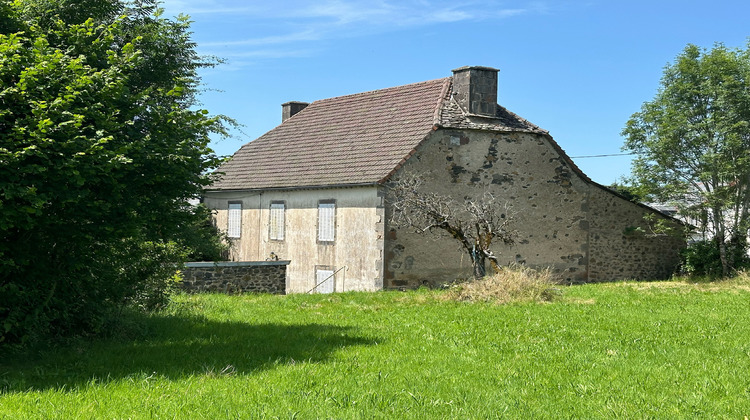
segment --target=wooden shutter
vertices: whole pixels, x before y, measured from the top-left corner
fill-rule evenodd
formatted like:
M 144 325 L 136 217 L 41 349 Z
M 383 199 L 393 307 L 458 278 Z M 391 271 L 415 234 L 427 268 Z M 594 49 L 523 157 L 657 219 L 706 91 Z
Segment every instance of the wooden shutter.
M 318 232 L 318 240 L 322 242 L 333 242 L 335 239 L 335 203 L 331 202 L 319 202 L 319 209 Z
M 271 240 L 284 240 L 285 216 L 285 203 L 281 202 L 272 202 L 270 208 L 269 235 Z
M 240 238 L 241 234 L 241 223 L 242 207 L 241 203 L 228 203 L 228 221 L 227 234 L 229 238 Z

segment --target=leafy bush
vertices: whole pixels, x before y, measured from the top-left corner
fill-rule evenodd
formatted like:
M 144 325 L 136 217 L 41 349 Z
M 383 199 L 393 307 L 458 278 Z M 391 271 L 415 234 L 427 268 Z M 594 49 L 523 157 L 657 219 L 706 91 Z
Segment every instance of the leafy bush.
M 180 263 L 185 261 L 188 250 L 174 242 L 161 243 L 147 242 L 140 245 L 145 254 L 136 267 L 132 267 L 135 271 L 132 275 L 137 282 L 138 286 L 136 293 L 130 298 L 131 304 L 148 311 L 164 308 L 169 302 L 170 295 L 177 290 L 178 285 L 182 279 L 179 273 Z
M 229 258 L 229 240 L 225 232 L 218 228 L 215 223 L 215 219 L 212 217 L 211 210 L 201 204 L 195 208 L 196 217 L 189 229 L 186 230 L 188 237 L 184 239 L 191 249 L 187 257 L 188 261 L 227 261 Z
M 705 276 L 717 278 L 722 276 L 722 265 L 720 255 L 719 247 L 716 241 L 698 241 L 690 245 L 681 251 L 682 267 L 682 271 L 686 274 L 693 276 Z M 747 246 L 743 243 L 739 245 L 739 241 L 732 241 L 732 246 L 728 246 L 727 249 L 730 254 L 728 257 L 734 261 L 734 267 L 738 269 L 746 268 L 750 266 L 750 261 L 747 256 Z
M 681 253 L 682 265 L 682 269 L 686 274 L 698 276 L 720 276 L 722 272 L 722 265 L 720 259 L 719 249 L 713 241 L 700 241 L 694 243 L 683 249 Z
M 459 301 L 480 302 L 492 302 L 500 304 L 528 301 L 541 302 L 550 301 L 560 294 L 560 289 L 556 288 L 549 269 L 537 270 L 524 266 L 517 265 L 508 267 L 493 275 L 474 280 L 470 280 L 452 285 L 446 295 L 450 299 Z
M 41 336 L 86 334 L 100 332 L 105 318 L 128 304 L 149 309 L 163 304 L 176 267 L 191 249 L 208 254 L 212 249 L 198 250 L 194 243 L 210 247 L 210 230 L 192 230 L 205 222 L 205 212 L 187 204 L 212 182 L 211 172 L 221 161 L 208 146 L 213 133 L 225 134 L 224 118 L 195 107 L 200 83 L 198 69 L 213 65 L 197 55 L 186 18 L 165 19 L 157 8 L 157 0 L 17 0 L 0 4 L 0 217 L 0 343 L 19 343 Z

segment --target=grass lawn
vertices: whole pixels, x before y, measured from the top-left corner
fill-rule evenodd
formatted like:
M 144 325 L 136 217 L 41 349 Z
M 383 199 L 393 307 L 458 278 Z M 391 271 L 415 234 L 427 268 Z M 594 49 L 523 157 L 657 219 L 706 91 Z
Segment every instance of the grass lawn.
M 438 291 L 355 293 L 328 295 L 263 296 L 181 295 L 164 313 L 140 318 L 131 315 L 125 320 L 130 329 L 123 337 L 79 342 L 68 347 L 0 358 L 0 418 L 529 418 L 743 418 L 750 415 L 750 291 L 745 285 L 694 285 L 678 282 L 624 283 L 567 287 L 555 302 L 501 305 L 444 301 Z

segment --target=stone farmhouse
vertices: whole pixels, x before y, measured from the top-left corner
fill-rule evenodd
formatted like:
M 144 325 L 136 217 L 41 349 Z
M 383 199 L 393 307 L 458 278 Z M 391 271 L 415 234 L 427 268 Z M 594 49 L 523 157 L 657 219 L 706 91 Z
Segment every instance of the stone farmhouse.
M 232 244 L 233 261 L 262 261 L 273 255 L 289 262 L 286 292 L 370 290 L 436 285 L 471 276 L 472 264 L 453 238 L 390 227 L 387 182 L 407 174 L 422 174 L 429 180 L 423 188 L 462 200 L 489 191 L 507 201 L 515 212 L 514 227 L 521 234 L 514 245 L 497 244 L 493 251 L 501 263 L 522 263 L 537 267 L 550 267 L 560 281 L 575 283 L 668 277 L 675 268 L 683 241 L 667 236 L 632 234 L 635 227 L 645 227 L 644 215 L 672 219 L 646 206 L 633 203 L 586 177 L 547 132 L 497 104 L 497 69 L 485 67 L 464 67 L 454 70 L 452 77 L 306 103 L 290 102 L 282 105 L 282 123 L 235 153 L 218 171 L 223 174 L 205 193 L 203 203 L 216 211 L 217 226 L 226 228 Z

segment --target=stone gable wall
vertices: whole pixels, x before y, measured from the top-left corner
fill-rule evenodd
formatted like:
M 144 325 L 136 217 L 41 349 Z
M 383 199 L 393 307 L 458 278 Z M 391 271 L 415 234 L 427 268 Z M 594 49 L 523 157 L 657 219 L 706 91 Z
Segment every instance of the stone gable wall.
M 432 133 L 420 146 L 393 179 L 410 173 L 423 175 L 427 180 L 425 191 L 452 196 L 457 202 L 482 196 L 487 190 L 497 198 L 498 205 L 509 204 L 514 228 L 519 234 L 514 245 L 493 244 L 493 251 L 502 265 L 517 263 L 539 268 L 549 267 L 561 283 L 579 283 L 633 279 L 654 279 L 668 276 L 678 263 L 678 250 L 685 244 L 676 238 L 626 234 L 628 228 L 644 226 L 644 215 L 656 212 L 628 201 L 584 179 L 563 157 L 547 135 L 532 133 L 507 133 L 452 129 L 439 129 Z M 438 231 L 433 234 L 416 234 L 413 229 L 397 228 L 388 224 L 386 228 L 384 283 L 386 288 L 416 287 L 422 285 L 434 286 L 472 276 L 471 260 L 454 239 Z M 390 216 L 390 210 L 386 205 L 386 221 Z
M 182 270 L 183 281 L 181 286 L 183 290 L 192 293 L 208 292 L 231 293 L 256 293 L 285 294 L 286 286 L 286 271 L 289 261 L 268 261 L 266 262 L 202 262 L 186 263 Z

